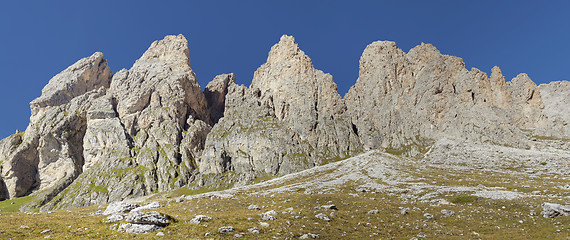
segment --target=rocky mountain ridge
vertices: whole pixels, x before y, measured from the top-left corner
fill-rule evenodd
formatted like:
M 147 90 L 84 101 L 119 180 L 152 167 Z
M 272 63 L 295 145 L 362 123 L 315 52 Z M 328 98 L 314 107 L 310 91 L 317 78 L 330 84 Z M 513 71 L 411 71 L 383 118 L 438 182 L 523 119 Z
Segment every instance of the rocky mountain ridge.
M 32 113 L 30 124 L 24 133 L 17 133 L 0 141 L 0 199 L 30 196 L 34 199 L 25 208 L 57 209 L 101 204 L 173 189 L 188 185 L 199 186 L 212 184 L 221 179 L 244 185 L 259 176 L 293 173 L 332 161 L 345 158 L 369 149 L 378 149 L 412 156 L 420 154 L 439 139 L 449 138 L 531 149 L 533 137 L 570 138 L 569 114 L 564 111 L 569 105 L 570 88 L 566 82 L 536 86 L 526 74 L 521 74 L 508 83 L 497 66 L 489 77 L 478 69 L 467 70 L 460 58 L 444 55 L 431 45 L 423 44 L 405 53 L 392 42 L 378 41 L 367 46 L 360 60 L 359 78 L 344 98 L 339 95 L 332 76 L 314 68 L 310 59 L 290 36 L 284 36 L 271 48 L 266 63 L 258 68 L 249 87 L 236 85 L 234 74 L 219 75 L 202 90 L 190 65 L 188 43 L 184 36 L 178 35 L 155 41 L 131 69 L 112 73 L 100 52 L 82 59 L 51 79 L 38 98 L 30 103 Z

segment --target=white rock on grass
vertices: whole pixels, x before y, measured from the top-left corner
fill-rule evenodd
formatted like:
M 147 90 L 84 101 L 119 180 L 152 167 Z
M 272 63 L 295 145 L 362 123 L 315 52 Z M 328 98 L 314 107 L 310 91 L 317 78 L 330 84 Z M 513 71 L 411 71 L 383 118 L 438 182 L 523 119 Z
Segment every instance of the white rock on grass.
M 190 223 L 197 224 L 201 224 L 203 222 L 212 220 L 212 218 L 208 216 L 204 215 L 199 215 L 195 216 L 192 220 L 191 218 Z
M 124 216 L 121 214 L 113 214 L 109 216 L 108 216 L 104 222 L 107 223 L 114 223 L 120 221 L 124 219 Z
M 321 206 L 322 208 L 327 209 L 334 210 L 338 210 L 338 209 L 335 204 L 331 204 L 329 205 L 325 205 Z
M 428 219 L 433 219 L 434 217 L 432 214 L 426 213 L 425 212 L 424 217 Z
M 269 227 L 270 225 L 270 224 L 265 222 L 261 222 L 259 223 L 261 227 Z
M 444 209 L 440 211 L 442 212 L 441 213 L 446 216 L 451 217 L 455 215 L 455 212 L 451 210 L 448 210 Z
M 130 211 L 139 211 L 152 209 L 157 208 L 163 207 L 163 205 L 158 202 L 154 202 L 150 203 L 146 205 L 138 207 Z
M 320 235 L 319 234 L 307 233 L 305 234 L 304 234 L 298 239 L 315 239 L 320 238 Z
M 326 215 L 322 213 L 318 213 L 320 214 L 315 215 L 316 218 L 329 222 L 331 221 L 329 217 Z
M 110 203 L 106 209 L 102 214 L 105 215 L 118 214 L 127 213 L 136 208 L 140 207 L 140 205 L 136 204 L 132 204 L 125 202 L 121 202 L 123 201 L 119 202 L 116 202 Z
M 275 216 L 267 214 L 268 213 L 262 213 L 260 214 L 259 214 L 262 218 L 263 221 L 273 221 L 277 219 Z
M 276 211 L 272 210 L 264 213 L 258 214 L 261 216 L 263 221 L 273 221 L 277 219 L 274 215 L 277 215 L 278 213 Z
M 543 211 L 542 209 L 541 214 L 546 218 L 552 218 L 560 216 L 570 216 L 570 205 L 563 205 L 551 203 L 543 203 L 542 205 Z
M 150 224 L 143 224 L 123 223 L 125 224 L 121 224 L 118 228 L 118 231 L 128 233 L 145 234 L 150 232 L 159 230 L 163 228 L 164 227 L 156 225 Z
M 253 228 L 249 228 L 248 231 L 248 232 L 258 234 L 260 233 L 259 228 L 255 227 L 251 227 Z
M 368 214 L 378 214 L 379 212 L 379 210 L 371 210 L 366 213 Z
M 249 208 L 247 209 L 252 210 L 261 210 L 261 208 L 257 205 L 251 205 L 247 207 Z
M 170 223 L 170 219 L 155 211 L 147 213 L 137 212 L 132 212 L 127 215 L 126 220 L 128 223 L 139 224 L 155 225 L 163 227 L 166 226 Z
M 226 226 L 224 227 L 220 227 L 218 230 L 218 232 L 223 234 L 225 233 L 229 233 L 235 231 L 235 228 L 231 226 Z

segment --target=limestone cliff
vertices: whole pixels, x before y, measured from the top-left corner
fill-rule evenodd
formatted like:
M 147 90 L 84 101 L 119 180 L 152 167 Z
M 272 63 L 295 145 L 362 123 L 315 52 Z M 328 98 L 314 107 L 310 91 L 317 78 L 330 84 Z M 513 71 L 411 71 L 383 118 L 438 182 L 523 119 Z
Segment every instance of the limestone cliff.
M 396 151 L 410 151 L 415 155 L 425 146 L 442 137 L 448 137 L 520 147 L 528 147 L 528 140 L 520 129 L 534 129 L 546 124 L 542 112 L 543 104 L 537 87 L 526 74 L 521 74 L 507 84 L 498 67 L 493 68 L 490 78 L 483 72 L 475 68 L 469 71 L 460 58 L 441 54 L 435 47 L 429 44 L 422 44 L 412 49 L 407 53 L 397 48 L 395 42 L 377 41 L 366 47 L 360 60 L 359 77 L 356 84 L 351 88 L 345 98 L 352 120 L 356 125 L 363 144 L 368 148 L 376 148 L 380 147 Z
M 2 178 L 7 191 L 7 197 L 12 198 L 31 194 L 37 198 L 31 205 L 45 205 L 44 208 L 55 208 L 74 207 L 99 204 L 171 189 L 185 185 L 190 179 L 196 169 L 195 158 L 199 156 L 209 128 L 210 119 L 205 98 L 190 66 L 189 51 L 186 39 L 180 36 L 168 36 L 163 40 L 154 42 L 129 71 L 124 69 L 112 75 L 100 52 L 81 60 L 53 78 L 44 89 L 41 96 L 31 103 L 32 114 L 30 125 L 24 134 L 17 134 L 3 141 L 2 154 L 5 159 L 2 169 Z
M 542 137 L 562 139 L 570 139 L 568 110 L 570 86 L 566 81 L 537 86 L 524 73 L 507 82 L 498 67 L 493 68 L 490 77 L 477 69 L 467 70 L 461 58 L 444 55 L 431 45 L 423 44 L 405 53 L 392 42 L 380 41 L 368 45 L 360 58 L 359 78 L 343 99 L 339 94 L 332 76 L 314 68 L 312 62 L 291 36 L 284 36 L 270 50 L 266 62 L 258 68 L 249 87 L 237 85 L 234 74 L 223 74 L 216 77 L 202 90 L 191 67 L 187 40 L 181 34 L 155 41 L 132 67 L 112 74 L 101 52 L 82 59 L 51 79 L 38 98 L 30 103 L 32 115 L 27 129 L 0 141 L 0 200 L 25 196 L 34 197 L 26 208 L 56 209 L 101 204 L 173 189 L 187 185 L 207 185 L 228 175 L 232 176 L 231 181 L 243 184 L 260 175 L 287 174 L 350 156 L 367 149 L 380 149 L 393 153 L 417 155 L 439 139 L 457 139 L 526 148 L 531 147 L 533 138 Z
M 570 139 L 570 82 L 566 81 L 554 81 L 548 84 L 543 84 L 539 85 L 540 94 L 541 94 L 544 105 L 543 114 L 552 122 L 551 127 L 539 132 L 541 136 L 548 136 L 557 138 Z
M 292 36 L 282 36 L 279 42 L 271 48 L 266 63 L 257 69 L 250 87 L 240 86 L 231 81 L 227 88 L 224 115 L 208 136 L 200 167 L 200 173 L 221 173 L 229 171 L 253 176 L 259 173 L 272 174 L 285 174 L 312 167 L 328 159 L 343 158 L 360 149 L 360 143 L 353 129 L 349 118 L 345 116 L 346 107 L 342 101 L 331 75 L 315 70 L 309 57 L 299 49 Z

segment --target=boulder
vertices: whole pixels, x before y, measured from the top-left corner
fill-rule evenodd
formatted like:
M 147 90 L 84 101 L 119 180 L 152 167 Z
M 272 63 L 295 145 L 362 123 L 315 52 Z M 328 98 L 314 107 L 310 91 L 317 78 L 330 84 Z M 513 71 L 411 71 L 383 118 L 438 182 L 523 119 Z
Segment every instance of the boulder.
M 565 205 L 550 203 L 543 203 L 542 205 L 543 211 L 542 209 L 541 214 L 546 218 L 552 218 L 560 216 L 570 216 L 570 205 Z

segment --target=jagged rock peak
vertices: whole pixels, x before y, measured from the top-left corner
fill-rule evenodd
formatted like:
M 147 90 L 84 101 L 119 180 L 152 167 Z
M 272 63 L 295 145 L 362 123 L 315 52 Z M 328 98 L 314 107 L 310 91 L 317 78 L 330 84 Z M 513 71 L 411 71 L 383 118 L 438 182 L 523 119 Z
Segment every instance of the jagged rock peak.
M 137 60 L 130 70 L 122 70 L 115 75 L 111 87 L 111 91 L 118 101 L 117 109 L 120 116 L 123 116 L 141 111 L 154 103 L 154 108 L 162 105 L 161 99 L 168 99 L 174 101 L 181 101 L 190 106 L 193 111 L 193 116 L 202 119 L 207 119 L 206 102 L 195 75 L 190 66 L 188 43 L 186 39 L 183 35 L 174 36 L 170 35 L 161 40 L 155 41 L 151 45 L 141 58 Z M 185 113 L 180 115 L 184 117 Z
M 57 106 L 68 103 L 72 99 L 94 89 L 102 87 L 108 88 L 111 81 L 112 73 L 105 59 L 103 59 L 103 53 L 97 52 L 89 57 L 81 59 L 57 75 L 52 78 L 42 91 L 42 95 L 30 103 L 32 110 L 32 115 L 37 114 L 37 109 L 49 106 Z
M 289 61 L 293 60 L 300 61 L 306 64 L 312 65 L 310 58 L 300 49 L 293 36 L 283 35 L 280 39 L 280 41 L 272 47 L 268 55 L 267 62 L 269 64 L 277 63 L 281 61 Z
M 174 62 L 179 63 L 175 66 L 184 67 L 190 67 L 190 63 L 188 43 L 187 39 L 181 34 L 179 35 L 168 35 L 163 39 L 154 41 L 148 49 L 138 61 L 156 60 Z
M 346 96 L 345 101 L 363 143 L 370 148 L 378 147 L 400 149 L 415 145 L 421 146 L 445 136 L 449 136 L 477 141 L 487 141 L 521 147 L 528 145 L 522 132 L 514 128 L 534 129 L 544 126 L 540 111 L 542 103 L 536 85 L 523 73 L 507 84 L 498 66 L 492 69 L 491 79 L 485 73 L 475 68 L 467 70 L 462 59 L 454 56 L 444 55 L 431 44 L 422 44 L 413 48 L 407 53 L 397 48 L 395 42 L 379 41 L 367 46 L 360 60 L 359 77 L 355 85 L 351 88 Z

